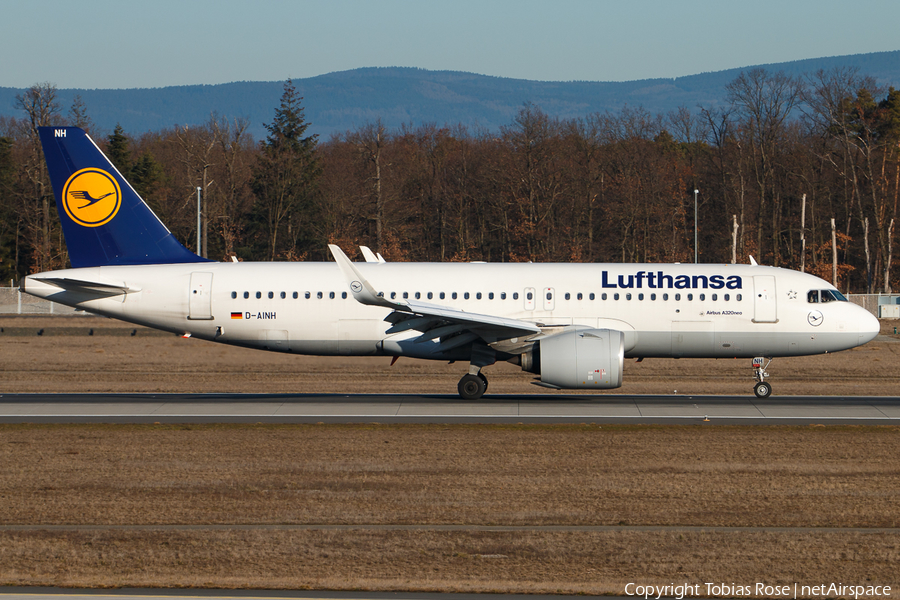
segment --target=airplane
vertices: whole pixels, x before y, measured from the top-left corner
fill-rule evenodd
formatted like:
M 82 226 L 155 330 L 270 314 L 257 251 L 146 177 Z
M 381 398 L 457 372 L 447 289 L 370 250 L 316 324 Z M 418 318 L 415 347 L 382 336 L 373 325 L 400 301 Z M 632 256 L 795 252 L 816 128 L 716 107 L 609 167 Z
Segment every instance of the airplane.
M 461 398 L 479 399 L 489 387 L 483 368 L 506 360 L 537 376 L 533 383 L 551 389 L 616 389 L 623 383 L 624 358 L 751 358 L 756 396 L 764 399 L 772 393 L 766 369 L 773 358 L 828 353 L 863 345 L 879 334 L 879 321 L 866 310 L 850 302 L 830 283 L 809 274 L 756 264 L 678 264 L 392 263 L 363 246 L 364 263 L 353 263 L 337 245 L 328 246 L 336 262 L 216 262 L 199 257 L 180 244 L 83 129 L 73 127 L 41 127 L 40 136 L 73 268 L 28 275 L 19 286 L 22 291 L 88 312 L 204 340 L 271 351 L 313 355 L 409 357 L 470 363 L 457 388 Z

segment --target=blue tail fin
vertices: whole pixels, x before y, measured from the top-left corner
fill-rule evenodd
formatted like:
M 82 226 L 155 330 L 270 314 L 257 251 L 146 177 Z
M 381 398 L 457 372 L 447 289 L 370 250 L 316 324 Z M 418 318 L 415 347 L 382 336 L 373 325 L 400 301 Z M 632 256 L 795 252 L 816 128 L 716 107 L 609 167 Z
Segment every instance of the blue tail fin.
M 202 262 L 206 260 L 187 250 L 170 232 L 84 131 L 76 127 L 40 127 L 40 137 L 72 266 L 76 268 L 111 265 L 136 265 Z

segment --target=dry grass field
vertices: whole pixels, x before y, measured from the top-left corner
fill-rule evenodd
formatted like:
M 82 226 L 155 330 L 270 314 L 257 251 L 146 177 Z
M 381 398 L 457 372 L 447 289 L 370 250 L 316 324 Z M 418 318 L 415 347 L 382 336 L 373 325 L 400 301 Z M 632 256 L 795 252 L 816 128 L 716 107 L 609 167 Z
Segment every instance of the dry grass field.
M 28 525 L 20 530 L 0 530 L 0 583 L 81 586 L 198 586 L 602 593 L 622 593 L 627 582 L 763 582 L 783 584 L 825 581 L 896 583 L 900 552 L 900 511 L 898 507 L 900 428 L 806 427 L 491 426 L 381 425 L 200 426 L 0 425 L 0 525 Z M 550 525 L 615 526 L 607 530 L 543 530 Z M 42 525 L 82 525 L 70 530 L 41 530 Z M 513 532 L 471 525 L 524 527 Z M 320 528 L 292 529 L 290 525 L 316 525 Z M 408 529 L 374 527 L 411 524 Z
M 402 358 L 390 367 L 390 358 L 309 357 L 251 350 L 180 337 L 143 328 L 136 329 L 117 321 L 95 317 L 0 317 L 0 384 L 7 392 L 187 392 L 282 393 L 363 393 L 372 392 L 456 394 L 456 384 L 468 366 Z M 769 368 L 775 395 L 897 395 L 900 383 L 900 336 L 892 333 L 897 322 L 883 321 L 883 335 L 863 347 L 829 355 L 776 359 Z M 753 378 L 749 360 L 648 359 L 640 363 L 626 359 L 623 388 L 604 392 L 615 394 L 752 394 Z M 534 376 L 504 362 L 486 368 L 491 393 L 546 394 L 548 390 L 531 385 Z
M 407 425 L 0 425 L 0 584 L 86 586 L 169 586 L 596 593 L 623 593 L 626 583 L 855 584 L 900 585 L 900 427 L 541 426 Z M 231 348 L 139 330 L 134 337 L 119 323 L 96 318 L 45 319 L 0 319 L 0 387 L 4 391 L 452 392 L 465 365 L 440 365 L 401 360 L 392 368 L 384 358 L 344 360 L 287 356 Z M 861 349 L 829 356 L 776 361 L 770 370 L 777 393 L 896 394 L 899 346 L 889 324 L 886 336 Z M 749 361 L 648 361 L 627 364 L 625 393 L 750 393 Z M 491 367 L 491 392 L 544 392 L 511 365 Z M 30 327 L 44 327 L 44 336 L 29 333 Z

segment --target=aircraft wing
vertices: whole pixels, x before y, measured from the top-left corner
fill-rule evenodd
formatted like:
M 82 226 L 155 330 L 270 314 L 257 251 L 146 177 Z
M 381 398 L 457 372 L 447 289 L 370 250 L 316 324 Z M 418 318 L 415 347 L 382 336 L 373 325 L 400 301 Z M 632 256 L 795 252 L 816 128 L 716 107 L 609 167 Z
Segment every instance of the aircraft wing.
M 513 338 L 527 338 L 541 333 L 541 328 L 537 324 L 515 319 L 468 312 L 450 307 L 415 301 L 397 301 L 387 299 L 372 286 L 337 245 L 328 245 L 348 284 L 355 299 L 362 304 L 387 308 L 393 311 L 385 320 L 392 324 L 386 333 L 391 334 L 409 330 L 422 332 L 413 342 L 420 343 L 440 339 L 440 351 L 450 350 L 474 341 L 480 338 L 488 344 Z

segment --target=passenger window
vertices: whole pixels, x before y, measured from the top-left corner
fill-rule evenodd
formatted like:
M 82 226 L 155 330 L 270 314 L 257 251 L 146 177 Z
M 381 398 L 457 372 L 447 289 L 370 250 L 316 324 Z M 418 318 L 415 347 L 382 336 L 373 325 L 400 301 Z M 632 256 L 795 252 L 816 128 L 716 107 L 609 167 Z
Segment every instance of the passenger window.
M 533 299 L 533 295 L 532 292 L 528 292 L 526 297 L 528 301 Z
M 613 299 L 617 301 L 621 298 L 620 297 L 619 293 L 615 293 L 614 292 Z
M 589 295 L 589 299 L 592 301 L 595 300 L 595 295 L 594 293 L 590 293 Z
M 245 291 L 243 295 L 244 299 L 248 299 L 249 297 L 249 292 Z
M 232 299 L 236 299 L 237 297 L 237 293 L 238 292 L 235 291 L 231 292 L 231 297 Z
M 317 292 L 317 299 L 323 299 L 323 292 L 319 291 L 321 292 Z
M 391 292 L 390 297 L 392 300 L 395 299 L 396 299 L 396 292 Z
M 421 293 L 419 292 L 415 292 L 415 297 L 416 299 L 420 299 L 421 297 Z
M 455 300 L 458 298 L 457 292 L 453 292 L 451 296 L 452 299 Z
M 433 299 L 433 294 L 432 292 L 428 292 L 427 294 L 427 298 L 429 299 Z
M 699 299 L 700 301 L 704 301 L 705 299 L 705 294 L 701 293 L 700 295 L 699 293 Z
M 256 297 L 257 299 L 261 299 L 262 295 L 261 292 L 257 291 L 256 293 Z
M 650 299 L 651 301 L 655 301 L 656 299 L 656 295 L 655 293 L 651 293 L 650 295 Z
M 342 292 L 342 299 L 346 299 L 347 297 L 347 292 Z
M 577 297 L 577 300 L 582 300 L 583 298 L 583 297 L 582 293 L 578 293 L 576 297 Z
M 567 292 L 565 294 L 565 300 L 570 300 L 571 298 L 571 294 Z
M 742 300 L 742 296 L 741 294 L 737 294 L 736 297 L 736 301 L 740 301 Z
M 674 297 L 675 302 L 676 301 L 680 301 L 681 299 L 681 295 L 680 293 L 676 293 Z
M 492 292 L 491 291 L 488 295 L 488 299 L 491 300 L 495 299 L 494 298 L 494 293 Z
M 662 296 L 662 300 L 664 301 L 668 301 L 669 298 L 668 293 L 663 293 Z
M 716 295 L 715 293 L 711 295 L 711 300 L 713 301 L 717 301 L 717 293 Z
M 724 294 L 723 299 L 725 301 L 729 301 L 730 299 L 730 295 L 728 294 Z
M 548 300 L 552 300 L 552 292 L 548 292 L 546 295 L 546 299 Z
M 445 299 L 445 292 L 440 292 L 440 296 L 439 294 L 440 299 Z
M 629 291 L 629 293 L 626 293 L 625 299 L 629 301 L 632 299 L 632 295 Z
M 500 295 L 500 299 L 502 300 L 505 300 L 506 298 L 506 292 L 502 292 Z
M 403 292 L 403 297 L 404 299 L 408 299 L 409 297 L 408 292 Z
M 267 295 L 267 296 L 269 299 L 273 299 L 274 297 L 274 293 L 271 291 L 269 291 Z
M 298 292 L 294 291 L 292 295 L 293 299 L 298 299 Z
M 601 298 L 604 302 L 605 301 L 609 298 L 608 297 L 607 293 L 602 293 Z
M 692 293 L 688 293 L 687 295 L 687 299 L 688 301 L 692 301 L 693 299 L 693 295 Z
M 482 294 L 481 292 L 477 292 L 476 295 L 476 299 L 478 299 L 478 300 L 482 299 Z
M 286 297 L 286 292 L 282 291 L 281 293 L 280 291 L 280 297 L 281 299 L 285 299 Z
M 308 291 L 304 293 L 305 299 L 310 299 L 311 297 L 311 293 Z
M 643 293 L 639 293 L 638 296 L 638 300 L 643 301 L 644 299 L 644 295 Z
M 518 299 L 518 292 L 514 292 L 513 295 L 513 299 L 516 300 Z
M 469 292 L 465 292 L 464 295 L 464 299 L 468 300 L 470 297 L 470 296 Z

